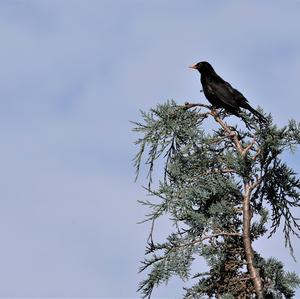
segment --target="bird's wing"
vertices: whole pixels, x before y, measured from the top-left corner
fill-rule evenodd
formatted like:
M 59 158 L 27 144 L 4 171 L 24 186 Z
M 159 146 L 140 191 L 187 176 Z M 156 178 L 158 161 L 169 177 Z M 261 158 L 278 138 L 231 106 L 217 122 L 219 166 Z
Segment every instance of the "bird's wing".
M 211 93 L 221 101 L 227 105 L 236 109 L 239 108 L 242 102 L 247 102 L 247 99 L 237 90 L 233 88 L 230 84 L 219 77 L 215 77 L 210 80 L 209 79 L 208 86 L 209 92 Z

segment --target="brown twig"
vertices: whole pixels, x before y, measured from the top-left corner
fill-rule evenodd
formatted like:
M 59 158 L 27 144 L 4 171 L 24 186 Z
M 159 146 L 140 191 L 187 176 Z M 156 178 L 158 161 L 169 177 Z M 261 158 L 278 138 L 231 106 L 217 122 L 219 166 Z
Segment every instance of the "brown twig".
M 240 233 L 234 232 L 221 232 L 217 233 L 205 236 L 200 239 L 194 240 L 191 242 L 185 244 L 181 244 L 178 246 L 175 247 L 178 248 L 185 247 L 193 245 L 197 243 L 200 243 L 208 239 L 212 239 L 221 236 L 237 236 L 241 237 L 244 236 Z
M 252 141 L 246 148 L 245 147 L 242 153 L 242 156 L 245 157 L 248 152 L 253 146 L 256 142 L 256 140 L 254 137 Z
M 257 177 L 257 180 L 253 183 L 249 185 L 250 191 L 251 191 L 257 187 L 262 181 L 262 177 Z
M 260 155 L 261 151 L 261 150 L 259 147 L 256 152 L 256 153 L 252 158 L 253 161 L 256 161 L 257 157 Z
M 202 107 L 206 108 L 210 110 L 212 109 L 212 106 L 207 105 L 198 103 L 191 103 L 187 102 L 183 105 L 185 106 L 180 106 L 186 109 L 188 109 L 196 107 Z
M 236 147 L 238 151 L 241 155 L 243 154 L 243 150 L 244 150 L 239 139 L 238 138 L 237 134 L 229 128 L 229 127 L 220 117 L 216 111 L 212 109 L 211 111 L 211 115 L 213 116 L 217 123 L 219 123 L 224 130 L 232 140 L 233 140 Z

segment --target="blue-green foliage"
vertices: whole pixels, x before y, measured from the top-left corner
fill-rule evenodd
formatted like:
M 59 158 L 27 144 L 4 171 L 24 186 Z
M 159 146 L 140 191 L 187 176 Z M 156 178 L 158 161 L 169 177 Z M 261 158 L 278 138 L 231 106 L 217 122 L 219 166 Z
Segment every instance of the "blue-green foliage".
M 230 128 L 238 137 L 241 144 L 245 149 L 255 139 L 255 145 L 243 156 L 237 152 L 234 143 L 222 128 L 218 129 L 204 130 L 204 123 L 209 115 L 201 111 L 178 106 L 171 100 L 146 113 L 142 112 L 142 122 L 135 124 L 134 130 L 142 135 L 136 142 L 140 149 L 133 160 L 138 174 L 143 161 L 147 166 L 149 182 L 146 189 L 156 200 L 139 201 L 151 210 L 144 221 L 152 221 L 152 227 L 148 240 L 145 259 L 142 263 L 140 271 L 147 271 L 147 276 L 140 284 L 139 288 L 143 298 L 150 297 L 155 287 L 168 281 L 172 276 L 177 275 L 185 281 L 189 279 L 197 280 L 193 286 L 185 289 L 184 298 L 253 298 L 255 292 L 246 265 L 242 234 L 242 206 L 244 186 L 245 182 L 251 183 L 255 181 L 259 182 L 253 192 L 251 200 L 251 208 L 255 218 L 251 228 L 252 241 L 267 233 L 267 223 L 271 223 L 271 235 L 282 225 L 287 245 L 292 249 L 290 238 L 292 234 L 298 234 L 299 225 L 291 210 L 300 206 L 300 182 L 293 171 L 281 160 L 280 155 L 287 149 L 295 150 L 295 146 L 300 143 L 300 126 L 293 121 L 283 128 L 278 128 L 271 123 L 271 116 L 267 125 L 262 125 L 250 115 L 244 113 L 243 118 L 247 125 L 245 129 L 240 129 L 236 126 Z M 276 298 L 293 298 L 294 289 L 299 285 L 299 278 L 293 273 L 284 272 L 282 264 L 274 259 L 265 260 L 254 251 L 256 262 L 259 267 L 264 285 L 264 290 Z M 155 243 L 153 233 L 154 221 L 166 213 L 173 222 L 174 230 L 164 243 Z M 153 190 L 152 177 L 155 163 L 159 158 L 164 161 L 164 176 Z M 191 264 L 198 255 L 205 258 L 210 269 L 209 272 L 191 273 Z M 220 114 L 223 122 L 228 115 Z
M 285 298 L 294 298 L 294 290 L 300 283 L 300 278 L 293 272 L 285 272 L 283 268 L 283 264 L 275 259 L 271 258 L 263 262 L 263 269 L 266 282 L 265 285 L 268 293 L 272 294 L 274 298 L 283 298 L 283 293 L 285 296 Z

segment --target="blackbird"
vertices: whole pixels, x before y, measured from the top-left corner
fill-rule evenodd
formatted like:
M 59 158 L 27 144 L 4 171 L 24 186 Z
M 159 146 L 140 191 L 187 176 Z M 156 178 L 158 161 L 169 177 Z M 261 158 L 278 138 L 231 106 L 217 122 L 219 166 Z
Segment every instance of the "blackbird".
M 209 102 L 216 108 L 224 108 L 228 112 L 240 117 L 240 108 L 244 108 L 248 110 L 254 114 L 259 120 L 263 122 L 267 122 L 267 119 L 260 113 L 256 110 L 250 106 L 247 99 L 244 97 L 242 93 L 235 89 L 227 82 L 220 77 L 209 63 L 205 61 L 203 61 L 188 67 L 195 69 L 199 71 L 201 75 L 201 85 L 202 83 L 204 93 Z

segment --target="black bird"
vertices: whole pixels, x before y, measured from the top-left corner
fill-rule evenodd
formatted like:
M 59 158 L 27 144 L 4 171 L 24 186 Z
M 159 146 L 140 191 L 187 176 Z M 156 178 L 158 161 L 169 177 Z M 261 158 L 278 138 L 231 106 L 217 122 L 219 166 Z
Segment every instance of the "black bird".
M 204 93 L 209 102 L 216 108 L 223 108 L 227 111 L 239 117 L 240 108 L 244 108 L 248 110 L 254 114 L 260 121 L 267 122 L 267 120 L 264 116 L 249 105 L 248 100 L 244 97 L 242 93 L 235 89 L 227 82 L 220 77 L 209 63 L 205 61 L 194 64 L 189 67 L 199 71 L 201 75 L 201 85 L 202 83 Z

